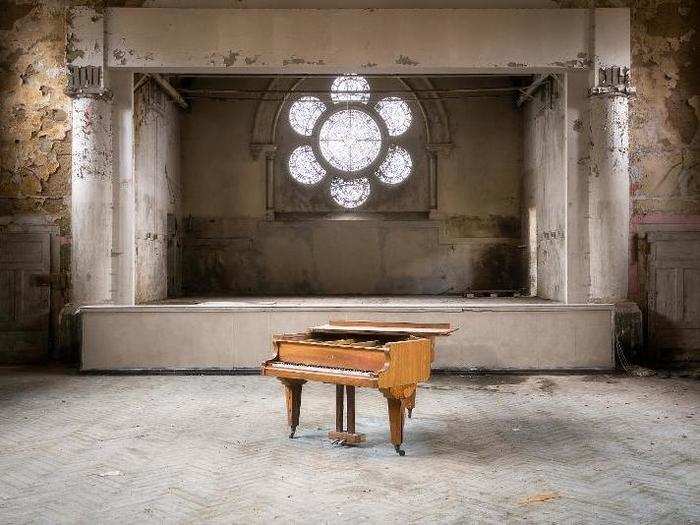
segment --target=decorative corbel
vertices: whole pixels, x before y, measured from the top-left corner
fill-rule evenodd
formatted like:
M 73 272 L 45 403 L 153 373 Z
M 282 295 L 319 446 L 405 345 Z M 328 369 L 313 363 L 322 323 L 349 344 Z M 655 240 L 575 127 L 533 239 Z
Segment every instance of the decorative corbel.
M 590 94 L 594 96 L 626 96 L 628 97 L 636 95 L 636 89 L 631 84 L 630 71 L 628 67 L 618 66 L 609 66 L 611 67 L 599 68 L 598 73 L 598 79 L 597 86 L 590 89 Z
M 268 155 L 266 154 L 271 151 L 273 152 L 276 150 L 276 146 L 271 143 L 250 143 L 249 147 L 252 158 L 257 161 L 262 154 Z
M 69 77 L 69 83 L 65 93 L 72 98 L 85 97 L 103 99 L 110 99 L 112 95 L 110 90 L 104 88 L 102 80 L 102 66 L 78 66 L 68 65 Z

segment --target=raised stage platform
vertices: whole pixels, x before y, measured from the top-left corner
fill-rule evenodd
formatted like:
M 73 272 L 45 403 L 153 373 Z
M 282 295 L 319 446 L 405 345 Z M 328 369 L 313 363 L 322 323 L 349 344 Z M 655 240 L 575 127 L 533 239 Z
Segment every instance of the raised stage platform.
M 613 305 L 563 304 L 532 298 L 465 299 L 456 297 L 415 296 L 411 297 L 277 297 L 169 300 L 160 303 L 131 306 L 106 305 L 82 307 L 82 371 L 202 370 L 241 371 L 255 370 L 271 354 L 271 334 L 300 331 L 332 319 L 353 319 L 437 322 L 448 322 L 460 329 L 450 337 L 438 340 L 434 368 L 440 370 L 608 370 L 613 368 Z

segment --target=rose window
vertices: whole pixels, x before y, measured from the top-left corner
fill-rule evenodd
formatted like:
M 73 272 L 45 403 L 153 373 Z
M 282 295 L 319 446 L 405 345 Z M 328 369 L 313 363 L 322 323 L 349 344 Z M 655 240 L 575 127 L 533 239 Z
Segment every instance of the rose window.
M 404 100 L 395 96 L 375 97 L 366 78 L 354 75 L 336 77 L 331 83 L 328 97 L 300 96 L 289 107 L 289 122 L 292 128 L 300 137 L 299 145 L 292 150 L 287 162 L 289 174 L 298 184 L 310 186 L 326 182 L 330 199 L 339 206 L 350 209 L 362 206 L 369 198 L 375 185 L 395 186 L 403 182 L 411 175 L 413 163 L 410 153 L 401 144 L 401 138 L 409 129 L 412 123 L 411 109 Z

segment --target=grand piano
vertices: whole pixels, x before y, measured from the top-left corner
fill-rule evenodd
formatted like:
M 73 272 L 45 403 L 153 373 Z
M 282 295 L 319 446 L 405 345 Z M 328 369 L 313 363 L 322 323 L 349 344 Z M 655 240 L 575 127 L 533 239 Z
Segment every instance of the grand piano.
M 434 358 L 434 341 L 437 336 L 447 336 L 455 330 L 445 323 L 414 323 L 362 321 L 331 321 L 327 324 L 311 328 L 305 332 L 273 336 L 274 357 L 262 364 L 262 375 L 277 377 L 284 384 L 288 423 L 291 429 L 290 438 L 294 437 L 299 421 L 302 387 L 308 380 L 336 384 L 336 429 L 328 434 L 331 439 L 345 445 L 354 445 L 365 441 L 365 436 L 355 430 L 355 387 L 377 388 L 387 398 L 391 440 L 397 453 L 402 456 L 403 430 L 406 410 L 410 419 L 415 402 L 417 384 L 430 379 L 431 365 Z

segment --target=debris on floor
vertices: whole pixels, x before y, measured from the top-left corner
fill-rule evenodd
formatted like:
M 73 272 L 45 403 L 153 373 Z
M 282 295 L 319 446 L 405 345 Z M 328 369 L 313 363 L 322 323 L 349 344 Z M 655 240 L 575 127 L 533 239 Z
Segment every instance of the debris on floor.
M 550 501 L 561 497 L 558 493 L 554 492 L 541 492 L 526 497 L 519 500 L 518 503 L 520 506 L 529 505 L 535 503 L 540 503 Z

